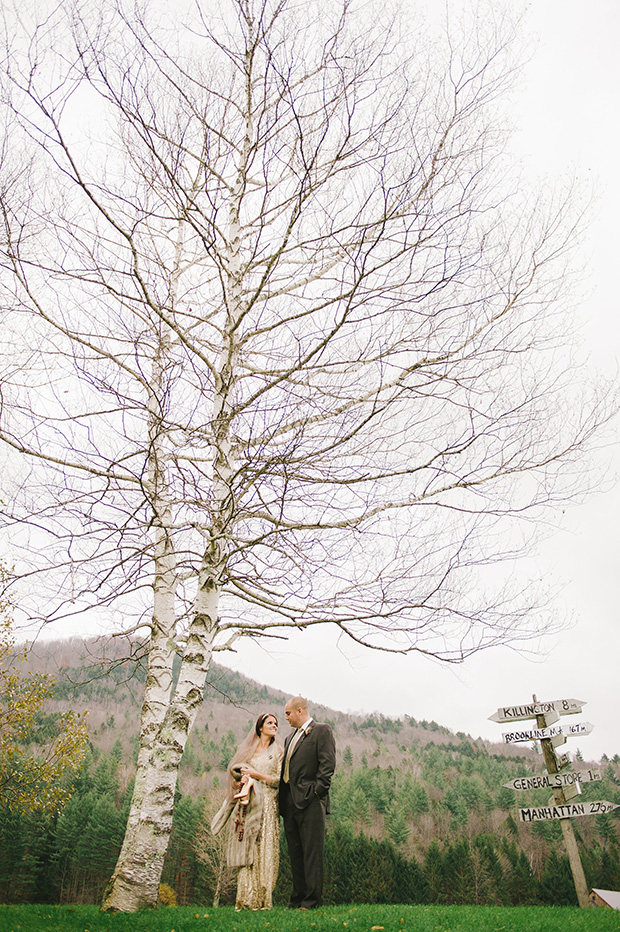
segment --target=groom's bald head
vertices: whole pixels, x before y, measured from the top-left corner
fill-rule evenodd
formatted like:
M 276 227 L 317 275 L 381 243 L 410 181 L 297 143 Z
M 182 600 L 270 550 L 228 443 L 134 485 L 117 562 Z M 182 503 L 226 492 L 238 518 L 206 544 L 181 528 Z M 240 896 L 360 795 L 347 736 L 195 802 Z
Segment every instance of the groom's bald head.
M 308 710 L 308 703 L 303 697 L 297 696 L 288 700 L 285 707 L 285 714 L 288 721 L 292 727 L 297 728 L 304 724 L 309 717 Z

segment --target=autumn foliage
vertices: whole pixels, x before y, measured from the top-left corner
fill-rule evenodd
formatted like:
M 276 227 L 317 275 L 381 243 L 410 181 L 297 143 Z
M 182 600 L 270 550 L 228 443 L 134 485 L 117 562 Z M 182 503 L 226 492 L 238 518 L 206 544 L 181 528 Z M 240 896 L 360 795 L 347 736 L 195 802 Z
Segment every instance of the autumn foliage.
M 54 692 L 53 679 L 49 674 L 37 673 L 22 675 L 19 666 L 26 656 L 26 651 L 16 649 L 11 628 L 11 617 L 5 606 L 0 626 L 0 802 L 16 812 L 57 811 L 68 799 L 72 790 L 70 778 L 82 761 L 87 737 L 85 713 L 66 712 L 62 714 L 47 716 L 43 714 L 44 705 Z

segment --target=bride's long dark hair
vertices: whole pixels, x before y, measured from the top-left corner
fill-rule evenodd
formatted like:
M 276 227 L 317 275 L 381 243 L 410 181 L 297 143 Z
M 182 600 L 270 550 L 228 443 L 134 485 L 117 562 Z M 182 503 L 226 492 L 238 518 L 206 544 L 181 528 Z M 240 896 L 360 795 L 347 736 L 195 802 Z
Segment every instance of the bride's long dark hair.
M 271 717 L 275 719 L 278 726 L 278 718 L 274 713 L 266 712 L 259 715 L 255 723 L 237 749 L 231 760 L 227 769 L 227 795 L 230 800 L 236 791 L 234 784 L 235 782 L 231 772 L 233 767 L 240 764 L 248 762 L 252 756 L 261 737 L 261 730 L 266 720 Z M 275 737 L 272 737 L 269 744 L 269 748 L 275 743 L 280 746 Z

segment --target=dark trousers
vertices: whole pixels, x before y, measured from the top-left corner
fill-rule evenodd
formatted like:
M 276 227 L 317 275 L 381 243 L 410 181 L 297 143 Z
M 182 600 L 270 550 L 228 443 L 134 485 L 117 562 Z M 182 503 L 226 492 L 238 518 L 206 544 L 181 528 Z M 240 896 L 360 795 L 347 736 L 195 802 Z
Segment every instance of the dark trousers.
M 288 786 L 284 785 L 282 790 L 283 796 L 282 811 L 292 873 L 293 889 L 289 904 L 292 907 L 315 908 L 321 904 L 323 886 L 326 808 L 324 802 L 316 798 L 303 810 L 294 806 Z

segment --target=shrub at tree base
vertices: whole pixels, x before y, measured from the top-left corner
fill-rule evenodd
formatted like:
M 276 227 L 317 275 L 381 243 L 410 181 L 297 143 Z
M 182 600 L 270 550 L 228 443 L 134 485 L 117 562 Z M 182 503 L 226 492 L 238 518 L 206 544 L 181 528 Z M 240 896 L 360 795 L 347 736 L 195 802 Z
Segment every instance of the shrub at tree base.
M 169 884 L 163 883 L 159 885 L 158 898 L 158 906 L 176 907 L 178 905 L 176 892 L 174 890 Z

